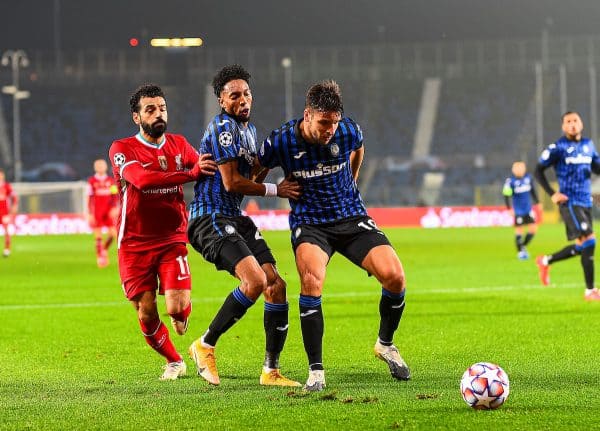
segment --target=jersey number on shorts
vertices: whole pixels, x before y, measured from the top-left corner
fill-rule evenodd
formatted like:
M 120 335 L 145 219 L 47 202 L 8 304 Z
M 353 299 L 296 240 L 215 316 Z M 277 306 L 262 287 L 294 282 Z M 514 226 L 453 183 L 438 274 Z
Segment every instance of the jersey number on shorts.
M 378 229 L 374 220 L 372 219 L 368 219 L 366 223 L 362 221 L 358 223 L 358 226 L 365 229 L 369 231 L 374 230 L 378 230 Z
M 176 259 L 179 265 L 180 269 L 180 273 L 177 278 L 179 279 L 177 280 L 182 280 L 190 277 L 190 270 L 187 256 L 178 256 Z

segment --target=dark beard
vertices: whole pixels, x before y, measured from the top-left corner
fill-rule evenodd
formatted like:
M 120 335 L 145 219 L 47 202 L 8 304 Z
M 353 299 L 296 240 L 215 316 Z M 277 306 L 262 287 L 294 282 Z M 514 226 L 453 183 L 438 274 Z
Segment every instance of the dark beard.
M 144 132 L 154 139 L 158 139 L 166 132 L 167 128 L 167 123 L 163 121 L 157 121 L 152 124 L 141 122 L 141 126 Z

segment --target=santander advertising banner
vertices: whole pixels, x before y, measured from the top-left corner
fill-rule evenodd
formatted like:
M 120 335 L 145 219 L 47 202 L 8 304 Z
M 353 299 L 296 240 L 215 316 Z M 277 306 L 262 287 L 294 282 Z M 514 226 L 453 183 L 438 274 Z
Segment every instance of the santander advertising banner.
M 396 208 L 369 208 L 369 214 L 380 227 L 411 227 L 434 228 L 472 227 L 509 226 L 513 225 L 513 214 L 503 206 L 488 206 L 486 207 L 418 207 Z M 16 215 L 9 226 L 9 232 L 13 235 L 87 234 L 92 232 L 84 215 L 61 213 L 54 214 L 22 214 Z M 288 210 L 258 210 L 247 213 L 253 220 L 260 230 L 289 230 Z M 541 213 L 536 213 L 536 219 L 541 222 Z M 0 224 L 0 234 L 4 234 L 4 229 Z

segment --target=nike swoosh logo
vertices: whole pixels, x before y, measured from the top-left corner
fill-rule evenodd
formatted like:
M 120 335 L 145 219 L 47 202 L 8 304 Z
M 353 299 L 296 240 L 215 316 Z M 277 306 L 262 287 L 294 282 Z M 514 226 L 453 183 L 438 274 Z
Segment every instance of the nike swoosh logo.
M 288 329 L 289 325 L 290 324 L 286 324 L 286 325 L 281 327 L 277 327 L 275 328 L 279 331 L 284 331 Z
M 404 306 L 404 303 L 403 303 L 399 305 L 392 305 L 391 308 L 394 309 L 398 309 Z
M 151 163 L 153 162 L 149 162 L 147 163 L 143 163 L 142 166 L 143 167 L 145 168 L 153 164 Z
M 179 281 L 187 279 L 191 276 L 188 275 L 186 276 L 182 276 L 178 275 L 177 278 Z
M 230 120 L 226 119 L 222 120 L 222 121 L 217 123 L 218 126 L 222 126 L 225 125 L 225 124 L 230 122 Z
M 303 151 L 293 156 L 295 160 L 296 159 L 299 159 L 307 152 Z
M 300 313 L 300 317 L 306 317 L 313 314 L 318 312 L 318 310 L 314 309 L 310 309 L 312 310 L 309 310 L 304 313 Z

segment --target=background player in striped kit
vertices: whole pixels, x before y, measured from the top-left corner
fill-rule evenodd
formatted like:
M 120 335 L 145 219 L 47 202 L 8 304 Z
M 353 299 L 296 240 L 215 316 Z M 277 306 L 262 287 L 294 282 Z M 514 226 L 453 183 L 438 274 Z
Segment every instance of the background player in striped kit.
M 310 391 L 319 391 L 326 387 L 322 354 L 322 340 L 324 329 L 321 296 L 328 262 L 333 253 L 337 251 L 375 277 L 383 287 L 379 306 L 380 316 L 379 335 L 374 347 L 376 356 L 386 362 L 394 378 L 405 380 L 410 379 L 410 371 L 393 343 L 393 336 L 399 324 L 405 305 L 405 275 L 400 261 L 385 235 L 368 215 L 357 186 L 357 180 L 364 153 L 362 130 L 354 121 L 343 116 L 343 105 L 339 85 L 333 81 L 324 81 L 311 86 L 307 93 L 303 117 L 290 121 L 274 131 L 264 142 L 259 152 L 259 162 L 266 168 L 282 167 L 285 175 L 294 177 L 302 187 L 302 194 L 298 200 L 290 200 L 291 210 L 290 214 L 291 238 L 301 282 L 300 313 L 303 340 L 309 363 L 309 375 L 304 388 Z
M 251 219 L 242 215 L 240 206 L 244 195 L 286 197 L 292 199 L 298 198 L 301 190 L 296 182 L 285 180 L 278 185 L 267 183 L 263 184 L 251 181 L 260 167 L 255 163 L 257 148 L 256 130 L 250 119 L 252 104 L 252 94 L 249 85 L 250 75 L 242 66 L 232 65 L 222 68 L 214 77 L 213 88 L 222 111 L 208 125 L 201 143 L 200 152 L 211 154 L 218 165 L 216 176 L 199 180 L 195 186 L 195 197 L 190 206 L 190 222 L 188 237 L 191 244 L 208 261 L 215 264 L 216 268 L 226 270 L 241 281 L 239 286 L 230 293 L 203 336 L 190 345 L 189 353 L 196 363 L 198 374 L 210 383 L 216 385 L 220 384 L 214 353 L 214 349 L 219 337 L 244 315 L 262 293 L 265 299 L 264 312 L 264 324 L 266 339 L 265 360 L 259 381 L 261 385 L 300 386 L 298 382 L 287 379 L 279 371 L 279 357 L 284 345 L 288 330 L 288 305 L 286 297 L 286 284 L 277 272 L 273 255 Z
M 197 180 L 200 175 L 214 175 L 216 165 L 209 155 L 199 155 L 183 136 L 166 132 L 168 117 L 165 95 L 160 87 L 151 84 L 139 87 L 129 100 L 132 118 L 139 130 L 136 135 L 114 141 L 109 150 L 109 154 L 115 179 L 120 186 L 121 210 L 118 221 L 118 266 L 124 294 L 135 309 L 146 343 L 167 360 L 161 380 L 174 380 L 186 373 L 186 365 L 170 339 L 168 328 L 162 323 L 158 313 L 156 291 L 165 296 L 166 310 L 177 333 L 182 336 L 186 331 L 191 310 L 190 294 L 191 286 L 191 275 L 187 259 L 186 236 L 187 220 L 182 184 Z
M 95 243 L 95 247 L 98 267 L 104 267 L 108 265 L 108 249 L 117 236 L 116 225 L 116 220 L 118 213 L 118 188 L 113 177 L 107 176 L 108 166 L 104 159 L 98 159 L 93 162 L 94 175 L 88 178 L 88 219 L 94 235 Z M 107 229 L 107 237 L 105 241 L 102 240 L 102 230 Z
M 594 284 L 594 256 L 596 240 L 592 225 L 592 213 L 591 176 L 592 172 L 600 174 L 600 157 L 591 139 L 582 137 L 583 123 L 578 113 L 570 111 L 562 115 L 562 130 L 564 135 L 554 143 L 549 145 L 542 153 L 536 168 L 536 178 L 545 191 L 550 195 L 553 202 L 558 205 L 561 216 L 565 222 L 567 238 L 570 241 L 575 240 L 575 244 L 570 244 L 556 253 L 540 256 L 535 260 L 538 266 L 540 278 L 543 285 L 548 285 L 550 281 L 549 274 L 549 267 L 552 263 L 580 255 L 586 287 L 584 299 L 588 301 L 600 301 L 600 294 Z M 554 167 L 560 191 L 555 191 L 549 183 L 545 175 L 545 170 L 550 166 Z
M 530 258 L 526 247 L 533 238 L 537 230 L 536 216 L 532 206 L 532 202 L 537 206 L 539 201 L 535 189 L 533 179 L 526 171 L 526 164 L 521 161 L 513 162 L 512 169 L 512 176 L 506 179 L 503 187 L 503 191 L 506 207 L 511 210 L 511 199 L 514 216 L 515 236 L 518 258 L 524 260 Z M 524 226 L 527 226 L 527 234 L 523 239 Z

